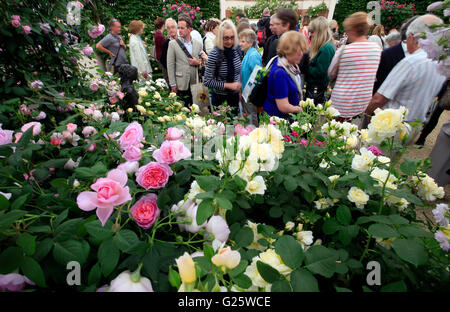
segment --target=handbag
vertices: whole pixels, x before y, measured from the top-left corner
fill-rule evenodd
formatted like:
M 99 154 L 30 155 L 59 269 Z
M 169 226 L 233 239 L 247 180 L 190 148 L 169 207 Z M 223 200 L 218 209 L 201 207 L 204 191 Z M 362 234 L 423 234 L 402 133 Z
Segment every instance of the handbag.
M 213 111 L 212 108 L 209 93 L 209 89 L 203 83 L 200 78 L 198 74 L 197 75 L 197 83 L 190 86 L 190 88 L 192 96 L 192 100 L 193 104 L 195 104 L 199 106 L 200 111 L 200 115 L 203 116 Z
M 327 85 L 322 86 L 312 85 L 307 85 L 306 90 L 305 98 L 314 100 L 315 105 L 316 104 L 321 104 L 325 103 L 325 93 L 327 89 Z
M 116 56 L 113 63 L 111 64 L 109 59 L 109 62 L 106 63 L 111 65 L 107 66 L 109 67 L 108 71 L 114 74 L 116 69 L 115 66 L 115 64 L 117 60 L 120 50 L 122 47 L 120 43 L 120 39 L 119 42 L 119 47 L 117 51 Z

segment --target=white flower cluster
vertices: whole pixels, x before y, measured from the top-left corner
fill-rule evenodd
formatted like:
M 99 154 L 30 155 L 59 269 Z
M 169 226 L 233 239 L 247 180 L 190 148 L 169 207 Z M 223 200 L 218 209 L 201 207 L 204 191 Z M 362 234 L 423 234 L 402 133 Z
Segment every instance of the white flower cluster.
M 225 131 L 225 125 L 221 122 L 217 122 L 213 119 L 206 120 L 198 115 L 194 117 L 188 117 L 186 120 L 186 125 L 193 130 L 194 135 L 198 135 L 200 132 L 203 140 L 209 140 L 217 136 L 221 136 Z
M 428 174 L 419 173 L 420 178 L 416 176 L 412 177 L 412 181 L 415 185 L 417 190 L 418 195 L 423 199 L 429 201 L 433 201 L 437 199 L 442 199 L 445 195 L 443 187 L 439 187 L 435 182 L 434 179 L 427 175 Z
M 341 140 L 345 140 L 346 144 L 348 148 L 353 148 L 357 146 L 358 142 L 358 128 L 356 125 L 346 122 L 339 122 L 335 120 L 331 120 L 322 125 L 321 131 L 325 134 L 332 138 L 336 138 Z
M 382 156 L 376 156 L 370 151 L 367 148 L 363 147 L 360 150 L 360 154 L 357 154 L 353 157 L 351 167 L 352 169 L 363 172 L 367 172 L 371 170 L 375 163 L 376 162 L 378 162 L 383 164 L 387 164 L 391 161 L 388 157 Z

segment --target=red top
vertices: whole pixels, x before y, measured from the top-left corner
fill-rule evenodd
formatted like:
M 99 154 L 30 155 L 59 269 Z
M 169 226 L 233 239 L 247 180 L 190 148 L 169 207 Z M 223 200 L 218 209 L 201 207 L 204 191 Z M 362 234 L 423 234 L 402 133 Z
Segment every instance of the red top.
M 165 40 L 165 38 L 162 33 L 158 30 L 157 30 L 154 37 L 155 47 L 156 53 L 156 57 L 159 62 L 161 56 L 162 46 Z

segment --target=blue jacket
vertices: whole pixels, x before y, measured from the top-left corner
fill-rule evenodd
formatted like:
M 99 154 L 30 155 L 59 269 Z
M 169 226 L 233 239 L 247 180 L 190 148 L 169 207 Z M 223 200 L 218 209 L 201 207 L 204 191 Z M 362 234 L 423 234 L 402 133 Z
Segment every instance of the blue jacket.
M 247 83 L 256 65 L 262 66 L 262 61 L 261 56 L 257 50 L 253 47 L 251 47 L 246 53 L 243 60 L 241 68 L 241 81 L 242 85 L 241 89 L 244 90 L 245 86 Z

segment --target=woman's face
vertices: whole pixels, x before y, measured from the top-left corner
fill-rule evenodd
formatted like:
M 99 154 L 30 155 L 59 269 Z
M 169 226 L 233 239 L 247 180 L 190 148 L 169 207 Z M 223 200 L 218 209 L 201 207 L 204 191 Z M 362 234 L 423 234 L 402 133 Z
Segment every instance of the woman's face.
M 302 53 L 301 49 L 297 49 L 299 50 L 296 52 L 290 53 L 292 54 L 286 55 L 286 57 L 287 61 L 291 64 L 299 64 L 303 56 L 303 51 Z
M 141 35 L 143 33 L 144 29 L 144 27 L 142 27 L 137 33 L 137 35 Z
M 226 29 L 223 33 L 223 43 L 225 48 L 232 48 L 234 44 L 234 37 L 235 39 L 234 33 L 232 29 Z
M 247 42 L 246 38 L 245 37 L 241 37 L 239 43 L 239 44 L 241 48 L 244 52 L 247 52 L 251 46 L 251 44 Z

